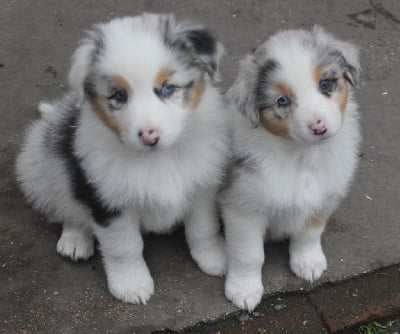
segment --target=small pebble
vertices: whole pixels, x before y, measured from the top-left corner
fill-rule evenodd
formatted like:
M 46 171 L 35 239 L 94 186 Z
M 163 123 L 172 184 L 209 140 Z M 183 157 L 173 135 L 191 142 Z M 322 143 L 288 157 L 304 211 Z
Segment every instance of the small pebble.
M 248 321 L 250 318 L 251 317 L 247 314 L 241 314 L 238 318 L 239 321 L 242 322 Z
M 283 309 L 287 308 L 287 306 L 283 304 L 278 304 L 274 306 L 274 309 L 277 311 L 283 310 Z

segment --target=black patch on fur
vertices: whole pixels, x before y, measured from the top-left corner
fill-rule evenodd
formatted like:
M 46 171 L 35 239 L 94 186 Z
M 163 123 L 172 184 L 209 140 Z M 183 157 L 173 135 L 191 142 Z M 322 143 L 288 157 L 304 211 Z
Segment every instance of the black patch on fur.
M 276 70 L 279 65 L 276 61 L 272 60 L 268 60 L 265 64 L 261 66 L 258 72 L 258 75 L 254 93 L 255 95 L 255 102 L 258 109 L 267 107 L 265 104 L 268 99 L 267 92 L 267 88 L 271 82 L 270 77 L 272 72 Z
M 247 170 L 253 170 L 257 169 L 257 167 L 258 163 L 256 158 L 248 154 L 249 155 L 240 156 L 235 159 L 234 164 L 236 166 L 240 168 L 243 168 Z
M 82 167 L 80 159 L 75 155 L 73 146 L 79 115 L 81 111 L 75 106 L 71 106 L 68 115 L 56 130 L 50 128 L 46 136 L 46 141 L 51 148 L 51 152 L 55 152 L 58 156 L 62 158 L 65 164 L 69 177 L 73 195 L 75 199 L 85 204 L 89 209 L 94 220 L 101 226 L 108 226 L 113 218 L 121 214 L 121 210 L 107 208 L 102 202 L 98 195 L 97 190 L 88 180 Z
M 91 99 L 95 97 L 96 96 L 95 87 L 94 83 L 89 79 L 86 79 L 84 83 L 84 88 L 85 96 L 89 99 Z
M 193 27 L 189 27 L 175 35 L 176 34 L 167 34 L 167 37 L 164 42 L 170 47 L 178 51 L 183 63 L 189 68 L 196 66 L 205 70 L 210 76 L 212 78 L 214 73 L 217 69 L 217 42 L 213 35 L 207 29 Z
M 195 51 L 201 54 L 208 54 L 213 55 L 216 51 L 216 42 L 213 36 L 206 30 L 192 30 L 187 33 L 187 37 Z

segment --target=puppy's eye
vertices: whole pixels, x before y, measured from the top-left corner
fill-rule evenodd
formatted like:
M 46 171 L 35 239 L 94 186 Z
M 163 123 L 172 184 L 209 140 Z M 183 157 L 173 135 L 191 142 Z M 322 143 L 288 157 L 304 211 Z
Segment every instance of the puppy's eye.
M 288 96 L 282 96 L 277 99 L 277 103 L 279 107 L 285 107 L 290 106 L 292 101 L 291 100 Z
M 114 93 L 107 99 L 112 99 L 116 101 L 117 103 L 122 104 L 126 103 L 128 98 L 128 94 L 126 90 L 124 89 L 118 89 L 114 91 Z
M 335 80 L 331 79 L 321 79 L 319 83 L 319 88 L 321 92 L 321 93 L 326 94 L 331 93 L 334 88 L 334 86 Z
M 176 88 L 177 87 L 173 85 L 166 82 L 164 82 L 161 87 L 160 89 L 160 93 L 163 97 L 167 97 L 171 96 L 174 92 Z

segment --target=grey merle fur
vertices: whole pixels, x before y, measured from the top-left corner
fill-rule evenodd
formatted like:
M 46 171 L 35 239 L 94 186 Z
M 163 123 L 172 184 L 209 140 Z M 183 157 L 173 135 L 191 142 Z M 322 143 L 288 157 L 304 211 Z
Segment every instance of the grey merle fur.
M 112 218 L 118 216 L 122 212 L 115 208 L 111 209 L 106 207 L 102 202 L 98 195 L 97 189 L 88 180 L 82 167 L 80 160 L 74 153 L 74 140 L 78 122 L 81 111 L 76 105 L 72 104 L 66 106 L 69 110 L 62 122 L 55 127 L 50 125 L 44 138 L 50 155 L 54 154 L 62 159 L 66 167 L 72 190 L 73 195 L 76 200 L 81 202 L 88 207 L 93 218 L 98 225 L 107 226 Z

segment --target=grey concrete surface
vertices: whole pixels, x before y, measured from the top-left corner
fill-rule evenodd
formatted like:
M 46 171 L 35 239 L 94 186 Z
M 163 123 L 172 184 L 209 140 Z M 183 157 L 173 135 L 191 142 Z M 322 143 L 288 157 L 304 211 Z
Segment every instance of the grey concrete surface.
M 234 0 L 228 1 L 194 0 L 180 1 L 86 0 L 57 1 L 1 0 L 0 5 L 0 263 L 0 333 L 147 333 L 160 328 L 178 329 L 203 320 L 211 320 L 236 310 L 223 297 L 223 279 L 208 277 L 199 270 L 190 258 L 181 230 L 170 236 L 148 236 L 145 241 L 145 257 L 155 280 L 156 291 L 148 305 L 128 305 L 113 299 L 106 289 L 104 272 L 99 254 L 86 263 L 73 263 L 59 257 L 55 249 L 60 227 L 48 224 L 26 204 L 14 180 L 14 161 L 25 126 L 38 115 L 36 107 L 39 100 L 59 97 L 64 91 L 70 56 L 86 28 L 93 23 L 124 15 L 134 15 L 143 11 L 174 12 L 180 18 L 192 18 L 209 26 L 225 44 L 227 51 L 222 67 L 223 81 L 220 88 L 225 89 L 235 76 L 239 58 L 278 29 L 306 27 L 318 23 L 340 36 L 358 44 L 362 50 L 363 82 L 357 94 L 362 117 L 363 137 L 359 169 L 350 194 L 330 223 L 323 240 L 330 268 L 317 284 L 345 279 L 384 266 L 400 262 L 400 226 L 399 221 L 400 173 L 400 112 L 400 60 L 400 3 L 396 0 L 358 0 L 350 1 L 306 0 Z M 264 271 L 265 293 L 314 288 L 295 277 L 288 271 L 287 245 L 267 243 Z

